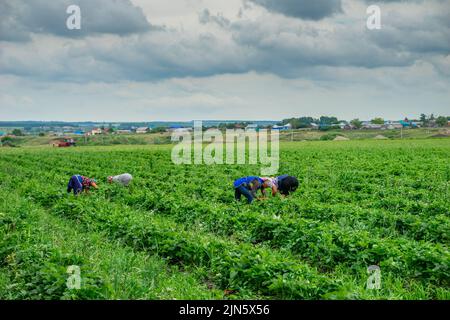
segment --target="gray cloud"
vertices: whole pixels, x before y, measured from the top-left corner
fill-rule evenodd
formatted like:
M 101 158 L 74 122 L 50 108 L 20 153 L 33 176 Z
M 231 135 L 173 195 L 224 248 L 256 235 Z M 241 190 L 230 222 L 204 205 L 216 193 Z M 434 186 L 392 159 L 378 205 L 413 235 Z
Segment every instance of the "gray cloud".
M 226 27 L 230 25 L 230 21 L 221 14 L 213 15 L 212 15 L 208 9 L 204 9 L 199 15 L 199 22 L 203 24 L 211 23 L 212 22 L 217 24 L 222 27 Z
M 199 118 L 209 115 L 220 118 L 279 118 L 305 114 L 335 114 L 345 117 L 373 117 L 383 115 L 390 117 L 414 116 L 419 112 L 442 113 L 448 109 L 450 78 L 450 13 L 450 0 L 408 1 L 373 1 L 382 7 L 382 30 L 369 31 L 365 27 L 365 0 L 342 0 L 343 13 L 334 15 L 341 8 L 321 1 L 310 1 L 301 7 L 290 7 L 295 1 L 273 2 L 258 0 L 243 5 L 237 1 L 224 3 L 219 0 L 208 2 L 211 7 L 205 10 L 203 2 L 191 0 L 192 9 L 180 6 L 187 0 L 169 1 L 159 0 L 158 6 L 165 6 L 164 10 L 154 13 L 154 2 L 144 9 L 147 16 L 171 27 L 156 28 L 148 23 L 141 10 L 125 0 L 70 1 L 80 4 L 83 16 L 82 33 L 71 33 L 65 27 L 67 1 L 19 0 L 0 0 L 0 88 L 0 109 L 8 118 L 73 119 L 150 119 Z M 267 10 L 255 4 L 265 2 Z M 313 9 L 312 3 L 321 4 Z
M 407 66 L 414 62 L 416 55 L 412 52 L 397 52 L 391 48 L 382 48 L 369 39 L 368 33 L 358 28 L 342 27 L 336 27 L 334 31 L 305 26 L 299 27 L 287 27 L 273 20 L 272 25 L 266 25 L 256 22 L 244 22 L 233 25 L 233 38 L 240 47 L 251 48 L 252 57 L 248 62 L 255 70 L 269 72 L 288 77 L 297 77 L 302 75 L 304 68 L 314 66 L 352 66 L 368 68 L 373 68 L 387 66 Z M 358 39 L 356 45 L 354 39 Z
M 312 0 L 314 1 L 306 0 L 248 0 L 254 3 L 264 7 L 270 11 L 278 12 L 287 16 L 305 19 L 318 20 L 342 11 L 341 4 L 341 0 Z
M 30 40 L 31 33 L 44 33 L 68 37 L 79 37 L 99 33 L 105 33 L 123 35 L 148 31 L 151 27 L 140 8 L 136 7 L 128 0 L 98 0 L 94 1 L 88 0 L 61 0 L 57 1 L 37 0 L 16 0 L 12 1 L 0 1 L 0 40 L 9 41 L 25 41 Z M 81 12 L 81 30 L 69 30 L 66 26 L 66 21 L 69 15 L 66 12 L 67 7 L 72 4 L 80 6 Z
M 405 2 L 405 8 L 400 12 L 397 10 L 388 10 L 382 7 L 382 29 L 377 32 L 368 32 L 368 40 L 375 44 L 382 49 L 391 50 L 398 52 L 409 52 L 426 57 L 433 54 L 446 55 L 450 55 L 450 0 L 445 0 L 429 1 L 426 5 L 428 10 L 422 10 L 417 4 L 421 0 L 413 1 Z M 384 2 L 399 2 L 403 3 L 405 1 L 384 0 Z
M 384 67 L 402 67 L 411 66 L 419 60 L 439 61 L 440 65 L 446 62 L 434 58 L 448 55 L 450 51 L 449 37 L 450 33 L 449 23 L 445 19 L 446 12 L 440 7 L 433 8 L 430 2 L 428 12 L 421 14 L 420 22 L 414 14 L 405 17 L 405 12 L 395 10 L 383 16 L 383 29 L 376 31 L 365 30 L 365 20 L 350 24 L 337 23 L 333 20 L 321 21 L 305 21 L 301 19 L 291 19 L 281 15 L 264 15 L 250 19 L 229 20 L 221 14 L 215 15 L 205 8 L 199 15 L 200 24 L 212 23 L 219 27 L 192 33 L 171 29 L 162 29 L 119 36 L 127 29 L 103 29 L 99 27 L 90 30 L 102 31 L 107 34 L 94 34 L 90 37 L 70 39 L 60 37 L 50 37 L 43 31 L 35 36 L 34 41 L 4 44 L 0 54 L 0 73 L 40 78 L 52 81 L 100 81 L 111 82 L 124 80 L 141 81 L 157 81 L 163 79 L 185 77 L 205 77 L 223 74 L 236 74 L 252 72 L 275 74 L 285 78 L 313 78 L 321 76 L 310 71 L 315 67 L 352 67 L 373 69 Z M 96 21 L 100 25 L 109 26 L 104 22 Z M 24 9 L 17 5 L 18 12 Z M 114 30 L 118 34 L 109 35 Z

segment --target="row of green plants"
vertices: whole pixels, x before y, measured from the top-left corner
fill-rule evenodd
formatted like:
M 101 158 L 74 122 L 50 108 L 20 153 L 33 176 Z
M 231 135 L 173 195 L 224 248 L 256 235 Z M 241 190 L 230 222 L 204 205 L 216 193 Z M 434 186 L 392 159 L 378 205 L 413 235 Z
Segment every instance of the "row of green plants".
M 149 256 L 145 251 L 134 251 L 118 242 L 108 241 L 108 237 L 100 232 L 85 232 L 82 227 L 66 219 L 51 215 L 38 205 L 17 192 L 17 188 L 22 183 L 17 181 L 17 176 L 4 175 L 0 171 L 1 187 L 4 192 L 0 193 L 0 299 L 37 299 L 41 300 L 68 299 L 216 299 L 226 298 L 220 290 L 208 288 L 198 275 L 181 272 L 178 268 L 170 266 L 159 256 Z M 80 267 L 80 288 L 71 288 L 68 284 L 69 278 L 74 276 L 67 272 L 69 265 Z
M 413 241 L 403 237 L 384 239 L 374 235 L 372 225 L 366 223 L 363 229 L 357 229 L 331 221 L 319 223 L 315 220 L 282 215 L 277 218 L 267 214 L 255 213 L 245 207 L 233 207 L 217 204 L 212 205 L 209 201 L 200 199 L 187 200 L 188 190 L 195 187 L 183 182 L 175 192 L 165 194 L 163 191 L 140 189 L 130 193 L 117 188 L 109 188 L 105 196 L 118 203 L 123 202 L 136 208 L 142 208 L 173 216 L 179 223 L 195 225 L 200 221 L 207 231 L 223 236 L 233 236 L 245 242 L 266 243 L 272 247 L 285 248 L 323 270 L 332 270 L 338 264 L 345 263 L 351 272 L 357 272 L 371 264 L 380 264 L 386 270 L 404 277 L 410 277 L 438 284 L 447 284 L 449 277 L 449 252 L 445 246 L 421 241 Z M 437 235 L 447 236 L 448 224 L 439 224 L 435 220 L 434 229 Z M 265 204 L 267 212 L 275 212 L 282 202 Z M 296 211 L 295 202 L 291 208 Z M 384 230 L 382 225 L 379 229 Z
M 237 238 L 244 242 L 263 243 L 275 248 L 284 248 L 322 269 L 333 270 L 338 264 L 345 264 L 351 271 L 356 273 L 370 265 L 375 264 L 382 266 L 385 271 L 392 272 L 400 276 L 414 278 L 440 285 L 448 285 L 450 277 L 450 254 L 447 248 L 439 243 L 412 240 L 405 237 L 383 238 L 376 236 L 370 228 L 358 229 L 332 222 L 320 222 L 316 220 L 297 217 L 288 217 L 274 213 L 276 204 L 265 213 L 261 213 L 259 209 L 261 205 L 251 209 L 244 206 L 236 206 L 232 208 L 217 204 L 212 204 L 207 201 L 181 201 L 175 196 L 165 195 L 156 192 L 148 193 L 142 192 L 142 199 L 130 198 L 126 191 L 122 197 L 116 195 L 110 198 L 116 201 L 123 201 L 132 206 L 143 207 L 173 217 L 180 223 L 191 225 L 200 225 L 210 232 L 223 236 Z
M 340 282 L 322 275 L 315 270 L 291 257 L 288 252 L 278 253 L 263 247 L 257 247 L 243 243 L 238 244 L 207 234 L 184 229 L 182 225 L 176 224 L 169 219 L 147 214 L 142 214 L 125 205 L 109 202 L 101 198 L 87 197 L 74 198 L 60 193 L 56 196 L 47 185 L 41 173 L 35 171 L 35 177 L 28 171 L 26 175 L 29 178 L 16 188 L 28 199 L 43 206 L 54 214 L 82 224 L 91 232 L 104 231 L 113 239 L 118 239 L 137 250 L 146 250 L 166 258 L 173 264 L 178 264 L 188 268 L 205 268 L 208 272 L 209 280 L 221 288 L 230 288 L 245 292 L 251 290 L 259 294 L 278 298 L 315 299 L 338 289 Z
M 432 204 L 409 200 L 409 205 L 405 205 L 403 197 L 392 197 L 389 202 L 396 203 L 397 209 L 392 207 L 378 208 L 378 202 L 386 203 L 382 195 L 375 194 L 377 198 L 383 200 L 373 200 L 370 208 L 361 207 L 361 201 L 338 203 L 330 203 L 318 202 L 312 195 L 311 187 L 300 190 L 302 201 L 290 201 L 286 206 L 280 205 L 276 210 L 285 214 L 300 212 L 302 217 L 318 220 L 333 220 L 337 218 L 344 218 L 349 223 L 363 223 L 375 233 L 379 231 L 385 233 L 391 229 L 397 230 L 402 234 L 417 240 L 422 239 L 439 242 L 448 240 L 448 206 L 446 201 L 442 198 Z M 186 179 L 178 181 L 178 185 L 175 184 L 181 173 L 166 165 L 163 167 L 167 174 L 158 173 L 152 176 L 145 177 L 145 175 L 140 176 L 141 180 L 151 181 L 160 190 L 167 190 L 173 188 L 181 189 L 184 185 L 188 185 L 189 190 L 177 192 L 180 197 L 187 194 L 188 198 L 193 195 L 212 200 L 216 203 L 223 203 L 228 204 L 232 202 L 232 197 L 222 197 L 224 192 L 223 186 L 217 187 L 214 180 L 208 181 L 212 186 L 205 192 L 199 184 Z M 112 155 L 113 162 L 107 159 L 99 160 L 103 164 L 105 169 L 112 166 L 116 166 L 120 155 Z M 79 171 L 91 171 L 89 164 L 98 161 L 94 158 L 86 161 L 84 166 L 78 166 Z M 430 212 L 434 210 L 431 220 L 423 212 L 423 207 Z M 58 167 L 63 168 L 67 166 L 62 161 Z M 199 170 L 192 169 L 195 173 L 190 173 L 192 178 Z M 139 164 L 144 170 L 144 164 L 140 160 Z M 138 161 L 133 154 L 133 163 Z M 426 194 L 426 190 L 421 189 L 421 194 Z M 379 225 L 381 230 L 373 230 Z M 141 184 L 142 187 L 147 188 L 146 184 Z M 318 194 L 324 193 L 320 188 Z M 386 195 L 389 190 L 382 191 Z M 126 168 L 125 163 L 120 169 Z M 180 172 L 185 175 L 189 172 Z M 397 213 L 393 216 L 392 211 Z M 42 165 L 42 160 L 38 161 Z M 220 177 L 220 173 L 216 173 Z
M 178 264 L 187 268 L 204 268 L 208 270 L 209 280 L 221 288 L 255 291 L 259 294 L 281 298 L 316 299 L 329 292 L 337 289 L 339 284 L 293 258 L 287 253 L 278 253 L 263 247 L 256 247 L 246 243 L 237 244 L 200 231 L 189 230 L 165 217 L 161 218 L 155 215 L 147 214 L 142 214 L 125 205 L 108 202 L 102 199 L 82 198 L 72 199 L 63 196 L 49 209 L 52 213 L 72 220 L 82 224 L 91 231 L 100 231 L 107 232 L 112 239 L 119 239 L 124 243 L 138 250 L 145 250 L 166 258 L 173 264 Z M 44 198 L 40 197 L 33 200 L 49 205 Z
M 78 151 L 74 150 L 12 152 L 4 154 L 2 165 L 13 159 L 16 166 L 8 171 L 21 179 L 31 175 L 32 180 L 18 188 L 21 193 L 53 212 L 54 207 L 68 200 L 63 190 L 69 176 L 74 173 L 99 176 L 111 171 L 118 172 L 132 168 L 135 181 L 130 189 L 102 185 L 102 189 L 85 199 L 73 201 L 87 201 L 85 205 L 103 205 L 129 212 L 139 221 L 151 217 L 159 224 L 171 223 L 189 233 L 198 232 L 205 236 L 231 243 L 232 247 L 245 245 L 251 250 L 263 248 L 268 255 L 288 255 L 290 260 L 315 268 L 335 285 L 345 279 L 340 291 L 350 279 L 341 276 L 343 270 L 357 280 L 368 264 L 379 264 L 389 276 L 407 282 L 419 280 L 424 286 L 430 285 L 433 291 L 448 287 L 449 271 L 448 237 L 449 223 L 448 209 L 449 165 L 446 161 L 449 151 L 438 142 L 430 142 L 428 147 L 413 146 L 411 150 L 399 145 L 369 151 L 364 144 L 342 150 L 332 145 L 326 151 L 313 147 L 296 150 L 285 149 L 282 155 L 282 170 L 296 173 L 302 178 L 300 191 L 287 200 L 272 199 L 252 206 L 238 205 L 234 202 L 230 186 L 233 177 L 252 173 L 255 169 L 248 166 L 175 166 L 170 163 L 170 149 L 128 148 Z M 238 286 L 267 293 L 254 285 L 238 282 Z M 162 251 L 175 265 L 184 261 L 170 258 L 176 252 Z M 94 225 L 102 231 L 102 222 L 82 223 L 87 227 Z M 110 236 L 116 239 L 129 238 L 115 232 Z M 134 247 L 134 242 L 127 239 L 127 244 Z M 52 186 L 45 187 L 40 178 Z M 66 217 L 66 208 L 59 216 Z M 223 282 L 213 279 L 221 285 L 232 282 Z M 186 266 L 199 265 L 190 261 Z M 357 152 L 361 145 L 365 152 Z M 209 268 L 203 262 L 200 267 Z M 350 290 L 362 285 L 359 283 Z
M 79 290 L 70 290 L 67 285 L 67 266 L 74 265 L 84 266 L 87 260 L 78 255 L 64 254 L 51 244 L 35 236 L 35 232 L 39 225 L 39 215 L 35 206 L 24 198 L 18 196 L 16 192 L 7 187 L 8 181 L 6 176 L 0 176 L 2 180 L 2 191 L 9 191 L 0 193 L 0 267 L 3 272 L 7 270 L 8 283 L 6 287 L 2 288 L 0 298 L 21 299 L 88 299 L 105 297 L 105 293 L 108 289 L 100 279 L 86 272 L 83 273 L 83 287 Z

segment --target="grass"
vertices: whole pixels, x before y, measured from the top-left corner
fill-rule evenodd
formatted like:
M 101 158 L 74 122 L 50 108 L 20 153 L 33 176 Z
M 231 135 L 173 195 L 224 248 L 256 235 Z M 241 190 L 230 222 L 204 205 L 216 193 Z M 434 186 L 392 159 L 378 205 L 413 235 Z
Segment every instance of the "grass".
M 300 189 L 287 199 L 273 198 L 250 205 L 235 203 L 230 185 L 233 178 L 258 172 L 259 167 L 247 165 L 197 166 L 176 166 L 170 162 L 171 145 L 85 147 L 75 148 L 5 148 L 0 151 L 0 184 L 5 193 L 0 194 L 0 208 L 2 223 L 0 249 L 0 297 L 11 299 L 23 298 L 74 299 L 221 299 L 225 298 L 356 299 L 449 299 L 449 235 L 450 148 L 449 139 L 376 140 L 285 142 L 281 144 L 281 173 L 287 172 L 300 177 Z M 68 179 L 75 172 L 99 178 L 100 190 L 79 198 L 66 194 L 64 189 Z M 68 264 L 80 264 L 88 286 L 76 294 L 65 287 L 66 269 Z M 377 264 L 382 270 L 382 290 L 366 290 L 367 266 Z M 135 178 L 130 188 L 104 184 L 107 175 L 129 171 Z M 237 289 L 237 294 L 223 296 L 224 289 Z
M 13 231 L 3 229 L 2 253 L 3 266 L 0 270 L 0 299 L 50 299 L 61 298 L 65 299 L 82 298 L 109 299 L 213 299 L 222 297 L 222 291 L 211 290 L 194 275 L 185 273 L 177 267 L 168 265 L 166 261 L 157 256 L 133 250 L 119 241 L 113 241 L 104 234 L 97 232 L 86 232 L 75 223 L 61 219 L 49 214 L 44 210 L 22 202 L 24 200 L 12 193 L 8 197 L 2 196 L 0 210 L 8 212 L 15 218 Z M 89 287 L 82 292 L 66 289 L 65 282 L 68 276 L 65 269 L 71 263 L 81 265 L 81 281 L 90 281 Z M 26 216 L 23 221 L 19 221 L 17 208 L 27 208 Z

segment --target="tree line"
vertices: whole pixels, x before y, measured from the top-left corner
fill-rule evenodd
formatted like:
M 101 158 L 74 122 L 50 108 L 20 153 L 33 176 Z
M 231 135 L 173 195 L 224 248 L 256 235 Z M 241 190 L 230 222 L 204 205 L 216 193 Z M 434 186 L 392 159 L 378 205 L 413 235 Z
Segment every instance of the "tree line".
M 342 120 L 338 120 L 338 118 L 334 116 L 322 116 L 319 118 L 307 117 L 291 118 L 283 119 L 278 125 L 285 125 L 290 124 L 293 129 L 311 128 L 315 124 L 319 126 L 325 126 L 332 127 L 337 125 L 342 122 L 346 122 L 348 121 Z M 429 115 L 421 114 L 419 119 L 414 119 L 410 120 L 405 117 L 404 121 L 409 122 L 420 122 L 423 126 L 427 126 L 436 125 L 440 127 L 446 126 L 450 120 L 450 116 L 441 116 L 435 117 L 433 114 Z M 348 122 L 348 123 L 354 127 L 355 128 L 361 128 L 364 122 L 359 119 L 354 119 Z M 377 117 L 369 121 L 373 124 L 379 124 L 381 125 L 385 123 L 385 118 Z

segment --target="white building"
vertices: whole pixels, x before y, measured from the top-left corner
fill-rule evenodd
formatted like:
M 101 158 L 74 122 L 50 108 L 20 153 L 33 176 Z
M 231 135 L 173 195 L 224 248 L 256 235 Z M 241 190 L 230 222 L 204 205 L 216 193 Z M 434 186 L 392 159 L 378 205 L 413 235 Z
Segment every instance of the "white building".
M 365 120 L 362 124 L 362 128 L 365 129 L 380 129 L 385 125 L 378 124 L 374 124 L 370 122 L 366 121 Z
M 139 127 L 141 128 L 137 128 L 136 131 L 137 134 L 144 134 L 149 132 L 149 128 L 147 127 Z
M 397 129 L 402 129 L 403 127 L 403 125 L 401 123 L 397 122 L 387 122 L 384 126 L 385 128 L 390 130 Z
M 94 128 L 96 129 L 92 129 L 88 134 L 89 135 L 93 135 L 102 134 L 102 129 L 98 128 Z

